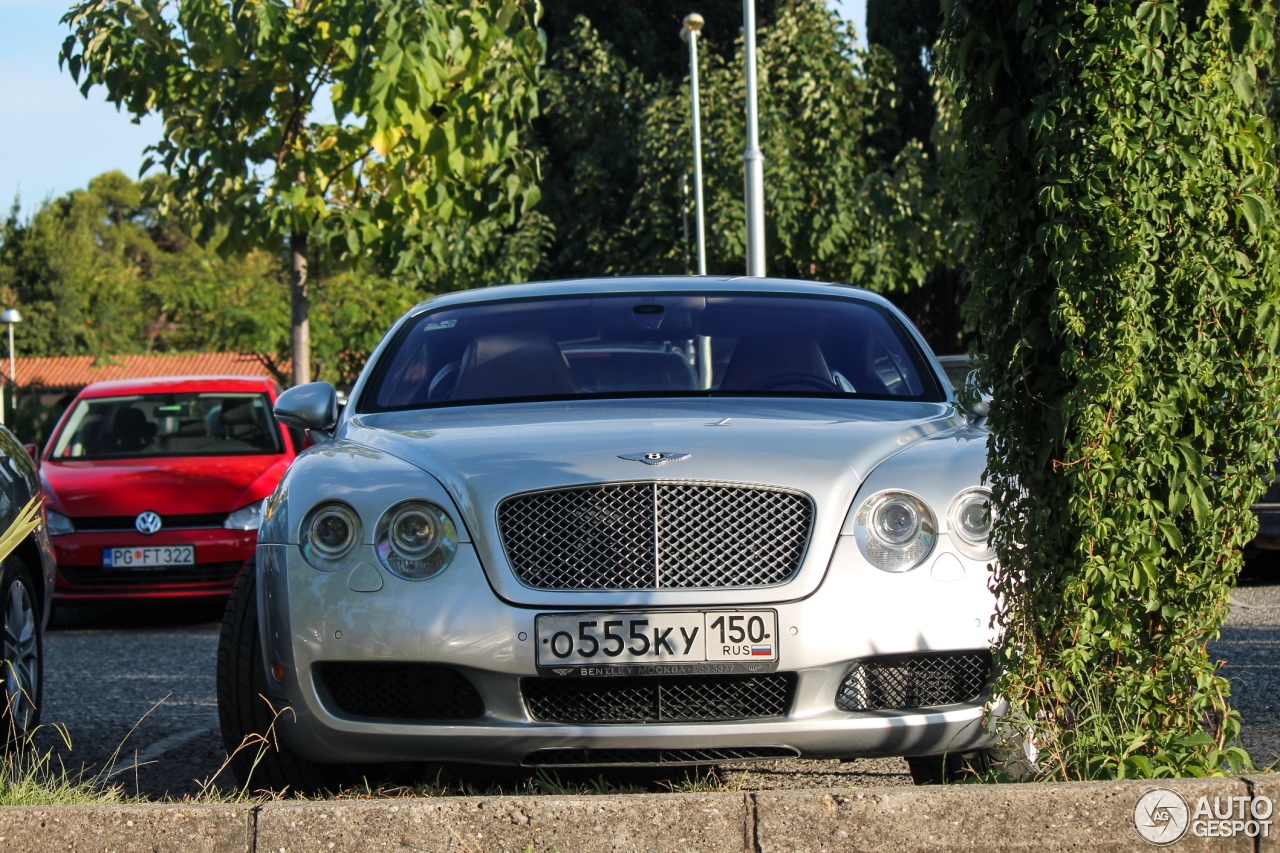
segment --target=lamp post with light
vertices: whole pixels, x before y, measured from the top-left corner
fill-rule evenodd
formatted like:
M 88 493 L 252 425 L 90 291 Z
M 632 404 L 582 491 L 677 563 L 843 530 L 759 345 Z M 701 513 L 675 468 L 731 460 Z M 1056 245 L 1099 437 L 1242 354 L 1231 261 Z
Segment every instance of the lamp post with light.
M 0 313 L 0 322 L 8 324 L 9 352 L 9 383 L 13 386 L 12 397 L 12 404 L 16 409 L 16 393 L 17 389 L 14 350 L 14 325 L 22 320 L 20 312 L 16 309 L 11 308 Z M 0 391 L 0 425 L 5 424 L 4 405 L 2 391 Z
M 697 52 L 697 41 L 699 33 L 705 23 L 703 17 L 696 12 L 688 14 L 683 20 L 680 36 L 689 46 L 690 75 L 691 87 L 694 172 L 698 274 L 706 275 L 706 260 L 701 145 L 699 90 Z
M 746 242 L 746 271 L 748 276 L 761 277 L 765 275 L 763 172 L 764 155 L 759 148 L 758 132 L 755 17 L 754 0 L 744 0 L 744 14 L 747 141 L 744 154 L 745 176 Z

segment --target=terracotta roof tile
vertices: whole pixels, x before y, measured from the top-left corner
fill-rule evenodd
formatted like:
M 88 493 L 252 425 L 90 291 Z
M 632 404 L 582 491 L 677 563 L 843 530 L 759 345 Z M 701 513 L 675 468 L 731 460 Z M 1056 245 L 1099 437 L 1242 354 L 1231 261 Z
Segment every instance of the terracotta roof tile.
M 234 353 L 196 353 L 192 354 L 154 354 L 113 356 L 97 359 L 92 356 L 73 356 L 34 358 L 17 358 L 15 366 L 19 387 L 52 391 L 77 390 L 93 382 L 120 379 L 133 379 L 159 376 L 212 375 L 271 376 L 269 372 L 255 355 Z M 8 360 L 0 357 L 0 384 L 8 385 Z

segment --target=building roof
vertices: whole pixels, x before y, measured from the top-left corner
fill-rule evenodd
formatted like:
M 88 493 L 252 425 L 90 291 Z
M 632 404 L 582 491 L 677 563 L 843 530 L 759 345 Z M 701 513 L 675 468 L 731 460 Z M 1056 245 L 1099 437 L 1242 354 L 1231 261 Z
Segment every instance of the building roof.
M 271 373 L 256 355 L 233 353 L 197 353 L 193 354 L 149 354 L 110 356 L 99 359 L 92 356 L 71 356 L 16 359 L 15 370 L 19 388 L 53 391 L 76 391 L 93 382 L 163 376 L 237 376 L 270 377 Z M 9 361 L 0 357 L 0 383 L 8 385 Z

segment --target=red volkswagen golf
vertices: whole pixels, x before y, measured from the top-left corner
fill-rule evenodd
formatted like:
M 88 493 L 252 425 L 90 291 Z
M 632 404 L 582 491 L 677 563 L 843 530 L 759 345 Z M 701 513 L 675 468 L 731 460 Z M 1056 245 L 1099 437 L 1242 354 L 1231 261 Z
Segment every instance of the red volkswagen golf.
M 226 596 L 240 568 L 254 553 L 261 502 L 272 490 L 297 452 L 291 435 L 275 421 L 272 409 L 278 388 L 268 379 L 243 377 L 170 377 L 95 383 L 85 388 L 63 415 L 45 449 L 40 468 L 50 537 L 57 563 L 55 604 L 146 598 L 213 598 Z

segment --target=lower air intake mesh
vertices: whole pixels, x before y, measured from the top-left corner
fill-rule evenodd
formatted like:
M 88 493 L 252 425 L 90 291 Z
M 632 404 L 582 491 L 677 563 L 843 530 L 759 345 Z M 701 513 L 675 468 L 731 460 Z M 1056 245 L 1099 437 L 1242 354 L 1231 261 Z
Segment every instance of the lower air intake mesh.
M 699 722 L 757 719 L 786 716 L 794 690 L 795 676 L 791 672 L 758 675 L 609 677 L 605 678 L 524 678 L 520 683 L 530 717 L 539 721 L 585 724 L 604 723 Z
M 476 719 L 484 715 L 484 702 L 467 678 L 454 670 L 434 665 L 413 663 L 324 662 L 316 665 L 317 676 L 334 710 L 345 716 L 406 721 L 428 721 Z
M 895 710 L 948 705 L 975 701 L 980 697 L 989 680 L 991 671 L 991 655 L 986 651 L 900 655 L 871 658 L 855 662 L 836 696 L 836 706 L 843 711 Z

